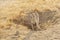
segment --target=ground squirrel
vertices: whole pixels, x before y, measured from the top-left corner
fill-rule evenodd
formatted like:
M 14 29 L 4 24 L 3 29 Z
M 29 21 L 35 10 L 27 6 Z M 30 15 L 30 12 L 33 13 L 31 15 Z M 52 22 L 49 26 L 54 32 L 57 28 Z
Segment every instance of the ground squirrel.
M 13 19 L 13 22 L 17 24 L 22 24 L 26 26 L 28 26 L 28 28 L 30 28 L 34 30 L 39 30 L 43 28 L 44 30 L 45 28 L 44 27 L 49 24 L 48 23 L 50 23 L 51 24 L 52 22 L 52 24 L 55 23 L 58 17 L 55 17 L 56 13 L 56 11 L 50 11 L 52 10 L 43 11 L 43 12 L 36 10 L 32 10 L 34 11 L 28 11 L 30 12 L 26 13 L 26 16 L 22 17 L 24 16 L 17 17 L 17 19 Z M 25 14 L 25 13 L 24 12 L 24 14 Z

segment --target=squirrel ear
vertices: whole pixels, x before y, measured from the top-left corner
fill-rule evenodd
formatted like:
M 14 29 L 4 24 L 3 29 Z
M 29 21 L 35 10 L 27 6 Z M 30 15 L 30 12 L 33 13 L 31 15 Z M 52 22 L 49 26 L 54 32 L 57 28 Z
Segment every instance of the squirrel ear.
M 35 11 L 38 12 L 38 10 L 36 9 L 34 9 L 34 13 Z

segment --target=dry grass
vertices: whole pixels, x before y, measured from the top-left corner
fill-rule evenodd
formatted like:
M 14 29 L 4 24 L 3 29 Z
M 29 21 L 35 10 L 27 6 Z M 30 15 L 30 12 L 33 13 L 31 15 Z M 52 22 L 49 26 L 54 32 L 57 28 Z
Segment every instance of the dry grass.
M 58 21 L 58 19 L 60 18 L 56 16 L 60 16 L 60 14 L 60 10 L 58 9 L 60 9 L 60 1 L 58 0 L 0 0 L 0 40 L 24 40 L 22 39 L 27 38 L 29 40 L 60 40 L 60 24 L 55 23 L 57 22 L 57 21 L 60 22 L 60 20 Z M 43 31 L 37 31 L 39 32 L 35 31 L 33 34 L 33 32 L 29 32 L 34 29 L 34 30 L 38 30 L 38 26 L 40 27 L 39 30 L 41 27 L 41 30 Z M 43 29 L 48 29 L 46 30 L 42 30 Z M 59 12 L 55 12 L 58 10 Z M 25 35 L 29 35 L 29 39 L 28 36 Z M 31 13 L 34 13 L 34 16 L 33 14 Z M 37 17 L 36 19 L 37 16 L 38 15 L 38 19 Z M 38 10 L 33 10 L 36 9 Z M 48 9 L 50 10 L 45 10 Z M 26 20 L 29 19 L 31 20 Z M 56 24 L 58 25 L 53 25 Z M 56 11 L 53 11 L 55 10 L 56 10 Z M 40 14 L 39 16 L 38 14 Z M 35 15 L 36 14 L 36 17 Z

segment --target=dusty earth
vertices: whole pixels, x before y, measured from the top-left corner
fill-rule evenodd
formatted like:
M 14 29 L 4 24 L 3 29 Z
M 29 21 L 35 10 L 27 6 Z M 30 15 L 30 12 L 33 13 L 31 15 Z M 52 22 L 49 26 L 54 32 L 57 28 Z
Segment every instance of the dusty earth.
M 55 23 L 53 26 L 52 24 L 48 26 L 49 27 L 45 30 L 35 31 L 31 31 L 31 29 L 29 29 L 25 26 L 24 25 L 16 24 L 15 23 L 10 20 L 12 19 L 16 19 L 16 17 L 20 15 L 20 13 L 23 13 L 22 16 L 26 15 L 24 14 L 26 13 L 35 9 L 36 9 L 43 12 L 46 10 L 57 11 L 56 14 L 58 16 L 60 16 L 60 0 L 0 0 L 0 40 L 60 40 L 60 21 L 58 18 L 58 23 Z M 48 12 L 48 14 L 49 14 L 49 13 Z M 19 19 L 17 19 L 17 20 L 18 20 Z M 47 25 L 48 25 L 48 24 L 47 23 Z

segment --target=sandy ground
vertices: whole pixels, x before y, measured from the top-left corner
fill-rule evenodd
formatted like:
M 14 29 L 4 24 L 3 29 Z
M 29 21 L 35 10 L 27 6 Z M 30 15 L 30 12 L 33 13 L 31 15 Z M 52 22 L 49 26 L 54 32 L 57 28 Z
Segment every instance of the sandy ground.
M 49 26 L 51 27 L 46 30 L 38 31 L 36 31 L 32 32 L 34 31 L 30 32 L 32 31 L 26 27 L 22 25 L 18 25 L 12 22 L 10 22 L 10 18 L 11 19 L 17 18 L 15 17 L 19 15 L 19 13 L 23 12 L 22 13 L 26 12 L 25 13 L 35 9 L 39 9 L 37 10 L 42 11 L 49 9 L 49 10 L 53 10 L 58 11 L 57 15 L 60 15 L 60 0 L 0 0 L 0 40 L 60 40 L 60 24 L 51 25 Z M 59 22 L 60 22 L 60 21 L 59 20 Z

